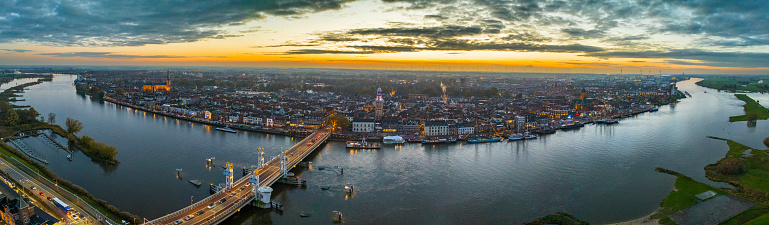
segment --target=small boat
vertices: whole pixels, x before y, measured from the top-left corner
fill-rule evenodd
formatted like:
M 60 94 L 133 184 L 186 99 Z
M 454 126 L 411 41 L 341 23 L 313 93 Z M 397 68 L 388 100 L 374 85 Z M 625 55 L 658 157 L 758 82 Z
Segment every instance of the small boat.
M 605 124 L 609 125 L 612 124 L 616 124 L 620 122 L 616 119 L 609 119 L 611 120 L 606 120 Z
M 556 130 L 552 129 L 541 129 L 537 130 L 535 130 L 532 132 L 538 134 L 542 135 L 547 134 L 552 134 L 556 133 Z
M 303 211 L 300 213 L 300 217 L 309 217 L 310 215 L 310 213 Z
M 237 133 L 237 131 L 233 129 L 232 129 L 227 126 L 228 127 L 222 127 L 224 128 L 220 127 L 215 129 L 215 130 L 227 132 L 233 133 Z
M 455 143 L 456 141 L 456 139 L 452 139 L 441 138 L 437 139 L 427 139 L 422 141 L 423 144 L 436 144 L 451 143 Z
M 347 141 L 346 143 L 346 147 L 348 148 L 367 149 L 377 149 L 381 148 L 381 144 L 375 143 L 369 143 L 365 141 L 365 139 L 360 140 L 362 141 Z
M 527 140 L 530 139 L 537 139 L 538 137 L 538 136 L 534 134 L 527 133 L 522 137 L 525 137 L 523 138 Z
M 406 142 L 402 137 L 398 136 L 387 136 L 383 138 L 383 143 L 386 144 L 403 144 Z
M 68 154 L 67 157 L 68 160 L 71 161 L 72 161 L 72 159 L 71 154 Z
M 598 119 L 600 120 L 596 120 L 595 123 L 598 124 L 602 124 L 606 123 L 606 120 L 604 119 Z
M 655 107 L 649 110 L 651 112 L 655 112 L 659 110 L 659 108 L 657 107 Z
M 525 137 L 519 134 L 513 134 L 508 137 L 509 142 L 510 141 L 514 141 L 523 140 L 524 138 Z
M 321 186 L 321 190 L 329 190 L 330 188 L 330 186 Z
M 189 182 L 196 186 L 200 186 L 203 184 L 198 180 L 189 180 Z
M 480 138 L 468 140 L 468 143 L 483 143 L 496 142 L 501 141 L 501 138 L 499 137 L 494 137 L 490 138 L 486 138 L 488 139 L 482 138 Z
M 578 129 L 582 127 L 584 127 L 584 125 L 583 124 L 575 123 L 574 124 L 568 125 L 562 125 L 560 128 L 560 129 L 565 130 Z

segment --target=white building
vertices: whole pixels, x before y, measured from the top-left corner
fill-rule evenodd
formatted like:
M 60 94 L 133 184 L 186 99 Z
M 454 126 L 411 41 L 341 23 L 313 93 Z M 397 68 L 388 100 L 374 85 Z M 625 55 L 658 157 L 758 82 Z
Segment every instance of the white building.
M 375 121 L 371 119 L 354 119 L 352 123 L 352 131 L 355 132 L 374 132 L 375 128 Z
M 443 121 L 431 121 L 429 122 L 425 122 L 424 129 L 424 136 L 444 136 L 449 134 L 449 127 L 447 122 Z
M 462 124 L 458 125 L 458 134 L 460 135 L 464 135 L 473 134 L 474 132 L 474 126 L 473 126 L 469 124 Z

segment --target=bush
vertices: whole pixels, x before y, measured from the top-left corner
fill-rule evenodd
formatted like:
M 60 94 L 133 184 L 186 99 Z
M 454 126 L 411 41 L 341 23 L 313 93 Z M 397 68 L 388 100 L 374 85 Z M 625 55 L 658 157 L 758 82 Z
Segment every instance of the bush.
M 765 145 L 765 146 L 769 147 L 769 137 L 768 137 L 766 138 L 765 138 L 763 142 Z
M 80 139 L 80 144 L 82 147 L 81 151 L 87 155 L 100 159 L 109 161 L 113 161 L 117 154 L 117 151 L 115 147 L 107 145 L 101 142 L 97 142 L 93 139 L 87 136 L 82 136 Z
M 736 175 L 741 174 L 747 172 L 747 168 L 742 160 L 738 158 L 730 157 L 725 159 L 718 163 L 717 168 L 718 172 L 722 174 L 729 175 Z

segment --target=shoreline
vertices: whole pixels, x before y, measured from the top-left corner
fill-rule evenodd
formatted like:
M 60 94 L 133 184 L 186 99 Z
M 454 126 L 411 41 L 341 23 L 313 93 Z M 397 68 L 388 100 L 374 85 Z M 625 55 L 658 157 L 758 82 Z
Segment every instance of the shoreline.
M 655 214 L 659 209 L 659 208 L 650 214 L 636 219 L 630 220 L 614 223 L 606 224 L 609 225 L 659 225 L 659 219 L 652 219 L 651 216 Z

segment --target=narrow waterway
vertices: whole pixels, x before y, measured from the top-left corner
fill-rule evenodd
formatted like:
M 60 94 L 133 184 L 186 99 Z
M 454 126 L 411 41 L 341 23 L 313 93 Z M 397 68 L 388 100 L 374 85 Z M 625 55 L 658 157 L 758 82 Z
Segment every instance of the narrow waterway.
M 307 189 L 278 186 L 273 198 L 286 206 L 284 214 L 247 208 L 228 220 L 226 224 L 274 223 L 279 224 L 328 224 L 333 210 L 342 211 L 346 223 L 361 224 L 469 224 L 484 223 L 507 224 L 526 221 L 558 211 L 566 211 L 581 219 L 600 224 L 634 219 L 652 213 L 672 188 L 674 177 L 654 172 L 655 167 L 670 168 L 706 183 L 703 167 L 723 157 L 728 147 L 721 141 L 707 139 L 708 135 L 730 138 L 753 147 L 762 147 L 761 141 L 768 135 L 769 122 L 759 120 L 756 127 L 748 127 L 746 122 L 728 123 L 728 117 L 743 114 L 742 103 L 731 94 L 696 86 L 693 80 L 679 82 L 679 88 L 693 95 L 677 104 L 661 107 L 658 112 L 641 114 L 614 125 L 588 125 L 577 131 L 562 131 L 536 140 L 482 144 L 431 145 L 411 144 L 374 150 L 347 150 L 341 142 L 330 142 L 310 158 L 314 168 L 294 171 L 309 183 Z M 262 146 L 269 156 L 277 155 L 280 149 L 290 147 L 296 141 L 288 137 L 240 131 L 236 134 L 215 131 L 212 127 L 155 115 L 98 101 L 76 94 L 72 82 L 75 76 L 57 75 L 53 81 L 30 87 L 21 105 L 31 105 L 42 114 L 55 113 L 61 126 L 68 117 L 80 120 L 86 128 L 80 133 L 118 148 L 119 166 L 106 166 L 93 162 L 79 152 L 69 162 L 64 154 L 28 139 L 29 144 L 46 156 L 51 170 L 120 208 L 150 219 L 172 212 L 208 195 L 208 184 L 223 182 L 221 165 L 232 161 L 238 168 L 255 164 L 257 147 Z M 348 196 L 343 189 L 345 183 L 355 184 L 356 192 Z M 763 103 L 769 102 L 769 95 L 748 94 Z M 318 170 L 320 166 L 345 168 L 342 176 L 335 170 Z M 206 168 L 205 158 L 215 157 L 216 168 Z M 199 179 L 204 185 L 198 188 L 189 183 L 190 179 Z M 298 217 L 301 211 L 310 212 L 312 217 Z M 181 178 L 177 178 L 175 169 L 182 169 Z M 331 186 L 330 190 L 321 190 L 320 186 Z

